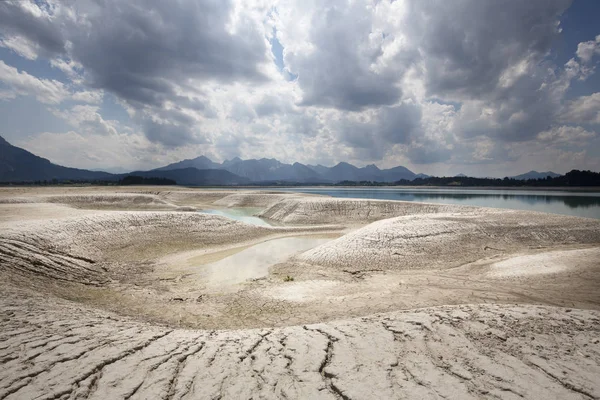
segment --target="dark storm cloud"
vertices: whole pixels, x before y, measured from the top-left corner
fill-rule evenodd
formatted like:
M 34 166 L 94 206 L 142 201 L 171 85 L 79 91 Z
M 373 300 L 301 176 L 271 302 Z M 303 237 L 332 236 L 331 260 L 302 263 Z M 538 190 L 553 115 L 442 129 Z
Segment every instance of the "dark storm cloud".
M 195 134 L 192 127 L 188 125 L 181 125 L 169 123 L 163 123 L 157 122 L 148 118 L 143 121 L 144 131 L 148 139 L 151 141 L 160 143 L 167 147 L 177 147 L 182 145 L 182 143 L 191 144 L 207 143 L 209 141 L 202 136 Z
M 452 1 L 436 0 L 410 1 L 409 28 L 420 40 L 418 44 L 421 49 L 426 68 L 426 78 L 427 90 L 431 95 L 465 97 L 486 97 L 494 94 L 501 76 L 510 68 L 524 59 L 531 58 L 534 63 L 544 58 L 559 35 L 558 16 L 571 5 L 571 0 L 526 0 L 484 1 L 462 0 Z
M 384 107 L 381 111 L 378 122 L 378 129 L 379 133 L 388 143 L 395 144 L 403 144 L 408 143 L 411 139 L 411 135 L 419 128 L 421 119 L 421 110 L 418 106 L 410 104 L 403 104 L 392 107 Z
M 427 164 L 448 161 L 451 157 L 452 153 L 450 149 L 443 147 L 439 147 L 432 143 L 427 143 L 423 144 L 415 144 L 407 149 L 406 154 L 413 164 Z
M 109 90 L 139 109 L 160 110 L 167 101 L 199 111 L 205 110 L 203 101 L 193 101 L 176 93 L 182 88 L 187 89 L 190 79 L 202 81 L 216 80 L 226 82 L 238 81 L 259 82 L 267 79 L 259 70 L 258 65 L 265 61 L 266 47 L 264 38 L 249 22 L 238 23 L 236 34 L 225 30 L 230 17 L 230 1 L 210 0 L 199 2 L 188 1 L 168 2 L 161 1 L 127 2 L 106 1 L 98 11 L 89 15 L 87 34 L 73 36 L 72 56 L 84 65 L 87 80 L 94 86 Z M 170 146 L 179 146 L 196 142 L 192 127 L 197 121 L 174 121 L 170 118 L 161 124 L 150 122 L 144 124 L 147 137 L 151 140 Z M 181 113 L 170 117 L 182 118 Z
M 256 66 L 265 60 L 266 48 L 264 37 L 248 23 L 241 23 L 235 35 L 226 31 L 230 13 L 230 1 L 213 0 L 200 2 L 186 1 L 169 2 L 161 1 L 106 1 L 99 10 L 86 18 L 85 34 L 73 35 L 73 57 L 84 65 L 88 78 L 93 85 L 107 89 L 125 99 L 150 104 L 159 104 L 167 98 L 172 98 L 175 85 L 185 84 L 189 79 L 235 81 L 259 81 L 267 79 Z
M 540 132 L 548 129 L 556 123 L 570 78 L 566 67 L 553 65 L 548 56 L 560 33 L 558 22 L 561 14 L 570 6 L 572 0 L 507 0 L 503 2 L 462 0 L 451 2 L 436 0 L 410 2 L 409 19 L 409 33 L 420 38 L 419 45 L 423 67 L 423 80 L 427 94 L 449 100 L 463 102 L 462 111 L 455 125 L 457 135 L 465 137 L 484 136 L 503 142 L 519 142 L 533 139 Z
M 311 40 L 315 50 L 308 55 L 286 52 L 285 61 L 294 74 L 299 74 L 298 82 L 304 93 L 302 104 L 307 105 L 329 107 L 346 110 L 356 111 L 364 108 L 395 104 L 401 96 L 401 90 L 389 73 L 378 73 L 371 70 L 371 65 L 381 55 L 382 49 L 380 45 L 365 49 L 368 37 L 374 27 L 369 13 L 362 2 L 354 2 L 350 4 L 342 4 L 338 1 L 332 6 L 328 3 L 313 15 L 311 23 Z
M 61 13 L 62 18 L 51 22 L 46 17 L 35 17 L 17 3 L 0 3 L 1 33 L 10 34 L 14 31 L 33 41 L 50 53 L 59 53 L 80 63 L 85 71 L 84 81 L 87 85 L 114 93 L 137 111 L 153 114 L 161 110 L 168 101 L 200 111 L 205 109 L 204 102 L 180 94 L 182 89 L 193 95 L 199 95 L 191 81 L 220 81 L 229 83 L 239 81 L 247 83 L 262 82 L 268 79 L 260 70 L 259 64 L 268 61 L 265 39 L 253 23 L 242 19 L 236 23 L 235 32 L 230 32 L 227 27 L 230 21 L 231 3 L 223 0 L 185 1 L 140 0 L 136 1 L 100 0 L 90 4 L 86 2 L 65 3 L 64 8 L 71 4 L 77 13 L 77 18 L 66 17 L 66 12 Z M 172 129 L 168 128 L 170 121 L 163 121 L 159 130 L 153 122 L 144 124 L 148 139 L 171 146 L 182 145 L 194 140 L 188 124 L 176 124 Z M 70 43 L 66 51 L 66 39 Z M 166 137 L 170 131 L 174 137 Z M 213 113 L 209 109 L 205 115 Z
M 22 1 L 0 1 L 0 33 L 24 37 L 28 40 L 39 45 L 46 54 L 53 55 L 63 53 L 65 46 L 65 38 L 60 29 L 60 21 L 55 20 L 52 16 L 45 13 L 44 15 L 37 15 L 27 9 L 27 3 Z
M 348 144 L 355 149 L 360 150 L 356 153 L 358 158 L 369 160 L 382 158 L 392 145 L 397 144 L 408 144 L 415 140 L 419 132 L 421 120 L 421 111 L 419 107 L 411 104 L 399 104 L 401 105 L 390 107 L 382 107 L 377 113 L 371 121 L 365 122 L 343 119 L 338 128 L 339 132 L 339 139 Z
M 400 107 L 403 80 L 410 69 L 423 84 L 426 96 L 459 103 L 459 107 L 470 101 L 471 113 L 458 111 L 454 131 L 447 134 L 467 138 L 482 136 L 503 142 L 531 141 L 540 132 L 548 129 L 556 123 L 569 83 L 562 66 L 553 65 L 548 56 L 560 34 L 559 17 L 570 5 L 572 0 L 511 0 L 501 1 L 459 0 L 450 2 L 443 0 L 409 1 L 401 22 L 394 25 L 382 25 L 370 10 L 369 2 L 337 0 L 311 8 L 309 39 L 310 50 L 305 46 L 285 50 L 285 65 L 299 75 L 298 83 L 303 92 L 303 105 L 329 107 L 350 112 L 375 109 L 378 116 L 369 123 L 354 120 L 345 123 L 338 137 L 353 148 L 361 149 L 361 154 L 383 154 L 385 147 L 391 144 L 406 145 L 406 155 L 416 163 L 445 161 L 450 154 L 445 146 L 420 139 L 421 104 Z
M 481 103 L 477 103 L 474 107 L 470 105 L 463 105 L 462 112 L 456 122 L 456 134 L 463 137 L 485 136 L 502 141 L 511 142 L 525 141 L 534 138 L 539 132 L 550 128 L 556 121 L 556 117 L 562 105 L 562 91 L 554 86 L 540 87 L 543 82 L 543 77 L 536 77 L 532 75 L 527 75 L 516 81 L 515 85 L 508 91 L 496 91 L 497 98 L 491 99 Z M 489 111 L 489 115 L 483 117 L 481 116 Z

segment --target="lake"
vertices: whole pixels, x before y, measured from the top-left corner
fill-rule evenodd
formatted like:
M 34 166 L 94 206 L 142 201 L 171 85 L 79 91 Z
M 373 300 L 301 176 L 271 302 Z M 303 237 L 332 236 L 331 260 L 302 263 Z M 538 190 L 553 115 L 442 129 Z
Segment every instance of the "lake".
M 208 209 L 200 210 L 201 213 L 217 215 L 223 216 L 232 219 L 244 222 L 248 224 L 259 226 L 271 226 L 271 224 L 264 220 L 253 215 L 261 210 L 261 208 L 232 208 L 228 209 Z
M 594 192 L 523 190 L 431 188 L 348 188 L 326 187 L 296 187 L 292 188 L 277 188 L 278 191 L 284 191 L 328 195 L 334 197 L 411 201 L 431 203 L 453 204 L 536 211 L 591 218 L 600 219 L 600 193 Z M 269 191 L 275 188 L 268 188 Z
M 196 268 L 208 286 L 215 287 L 223 287 L 235 285 L 249 280 L 261 278 L 267 276 L 271 266 L 284 261 L 294 255 L 330 241 L 331 239 L 318 238 L 306 236 L 307 237 L 291 237 L 275 239 L 254 245 L 235 254 L 213 263 L 197 267 Z

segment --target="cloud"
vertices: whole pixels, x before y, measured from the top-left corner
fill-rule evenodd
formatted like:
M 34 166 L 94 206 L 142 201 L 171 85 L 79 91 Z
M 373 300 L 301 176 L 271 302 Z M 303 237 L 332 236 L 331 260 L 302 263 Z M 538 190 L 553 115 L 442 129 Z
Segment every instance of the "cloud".
M 26 59 L 33 60 L 37 59 L 38 55 L 37 54 L 39 50 L 39 46 L 31 42 L 24 37 L 20 36 L 13 36 L 1 39 L 0 40 L 0 46 L 7 48 L 15 52 Z
M 558 126 L 560 127 L 555 127 L 550 130 L 541 132 L 536 137 L 542 142 L 555 144 L 584 145 L 588 140 L 597 136 L 595 132 L 588 131 L 579 126 Z
M 70 125 L 78 129 L 80 133 L 83 133 L 97 135 L 117 135 L 118 121 L 107 121 L 100 115 L 98 107 L 89 105 L 77 105 L 67 110 L 60 110 L 56 109 L 52 110 L 54 115 L 65 120 Z
M 355 111 L 370 107 L 393 104 L 399 100 L 402 93 L 401 89 L 397 83 L 406 67 L 401 64 L 378 65 L 378 60 L 385 57 L 394 37 L 384 37 L 384 32 L 377 32 L 376 19 L 369 1 L 338 1 L 329 2 L 285 2 L 277 7 L 277 26 L 278 38 L 285 48 L 284 55 L 285 64 L 291 72 L 298 75 L 298 83 L 303 92 L 302 105 L 319 106 Z M 300 32 L 309 26 L 310 31 Z
M 593 40 L 579 43 L 576 52 L 577 56 L 581 59 L 583 63 L 589 63 L 595 55 L 600 55 L 600 34 Z
M 568 102 L 562 115 L 561 114 L 561 120 L 572 123 L 581 123 L 600 124 L 600 92 L 598 92 L 588 96 L 583 96 Z
M 41 79 L 8 65 L 0 59 L 0 81 L 4 83 L 10 90 L 5 92 L 5 98 L 14 98 L 18 95 L 24 96 L 29 95 L 33 96 L 39 101 L 46 104 L 58 104 L 66 100 L 71 99 L 78 102 L 91 103 L 97 103 L 102 102 L 103 92 L 94 90 L 87 90 L 72 92 L 70 88 L 61 81 L 50 79 Z
M 100 91 L 96 91 L 84 90 L 86 91 L 77 92 L 72 95 L 72 99 L 79 102 L 90 103 L 99 103 L 101 102 L 103 97 L 103 93 Z
M 157 163 L 168 158 L 160 155 L 162 151 L 161 147 L 152 143 L 143 135 L 139 133 L 118 134 L 109 136 L 99 135 L 69 131 L 64 133 L 43 132 L 34 136 L 15 141 L 15 145 L 25 148 L 33 153 L 49 159 L 58 164 L 68 166 L 76 166 L 82 168 L 98 169 L 116 167 L 132 170 L 149 169 Z
M 231 3 L 227 1 L 206 1 L 202 2 L 182 1 L 174 3 L 138 1 L 123 3 L 119 1 L 106 1 L 101 8 L 85 15 L 84 23 L 77 24 L 84 32 L 69 32 L 69 38 L 72 42 L 71 55 L 84 66 L 91 84 L 109 90 L 125 99 L 146 104 L 153 104 L 167 98 L 175 96 L 178 88 L 184 88 L 193 79 L 202 79 L 260 81 L 266 79 L 259 66 L 266 61 L 266 40 L 250 21 L 241 21 L 235 33 L 227 31 Z
M 68 73 L 77 74 L 73 67 L 81 66 L 83 82 L 86 86 L 112 92 L 139 114 L 139 120 L 145 120 L 169 103 L 176 103 L 195 110 L 202 109 L 201 104 L 192 100 L 202 95 L 201 83 L 207 81 L 228 82 L 239 81 L 251 84 L 263 82 L 269 79 L 263 67 L 270 62 L 268 43 L 263 31 L 254 20 L 243 15 L 236 18 L 235 25 L 232 25 L 233 4 L 229 1 L 180 1 L 173 3 L 161 1 L 129 1 L 125 3 L 114 0 L 109 0 L 98 3 L 79 2 L 61 4 L 47 3 L 43 6 L 27 1 L 4 2 L 0 7 L 0 21 L 7 23 L 0 28 L 5 35 L 20 35 L 39 46 L 46 54 L 54 54 L 53 65 Z M 182 129 L 190 130 L 177 124 L 169 128 L 169 121 L 159 123 L 145 122 L 150 140 L 164 140 L 171 145 L 183 145 L 194 138 L 188 133 L 184 134 Z M 174 133 L 172 138 L 167 137 L 168 132 Z
M 39 101 L 48 104 L 56 104 L 61 102 L 69 96 L 69 92 L 63 83 L 56 80 L 39 79 L 23 71 L 19 71 L 15 68 L 4 63 L 4 61 L 0 60 L 0 80 L 11 89 L 12 97 L 19 95 L 32 95 Z
M 353 149 L 353 156 L 360 160 L 372 160 L 380 159 L 397 144 L 407 145 L 417 138 L 420 133 L 421 125 L 421 108 L 411 103 L 404 103 L 390 107 L 383 107 L 375 111 L 369 111 L 358 114 L 346 112 L 337 113 L 337 121 L 333 128 L 338 133 L 337 137 L 340 141 Z
M 7 88 L 1 87 L 0 98 L 10 102 L 15 96 L 29 94 L 52 106 L 54 113 L 69 121 L 79 136 L 116 137 L 126 134 L 144 135 L 145 144 L 139 151 L 157 151 L 169 161 L 197 156 L 200 151 L 216 159 L 243 157 L 277 157 L 283 161 L 381 163 L 388 166 L 403 164 L 425 169 L 440 165 L 477 165 L 485 168 L 512 163 L 520 166 L 534 159 L 525 149 L 549 155 L 543 146 L 552 147 L 555 154 L 580 154 L 582 146 L 599 148 L 595 130 L 600 118 L 598 93 L 570 99 L 572 82 L 586 80 L 595 73 L 593 59 L 598 54 L 599 38 L 580 43 L 571 60 L 560 66 L 553 52 L 561 37 L 560 17 L 572 0 L 443 1 L 439 0 L 333 0 L 326 2 L 295 0 L 179 0 L 173 3 L 155 0 L 61 2 L 37 0 L 0 3 L 0 44 L 31 60 L 47 59 L 52 67 L 65 73 L 64 82 L 42 79 L 0 63 L 0 77 Z M 105 93 L 111 93 L 128 114 L 130 125 L 103 117 L 99 107 Z M 271 43 L 280 43 L 276 58 L 271 51 Z M 586 81 L 596 93 L 595 79 Z
M 167 123 L 151 118 L 145 118 L 142 126 L 143 126 L 146 137 L 152 142 L 159 143 L 167 147 L 177 147 L 183 144 L 190 144 L 207 143 L 207 139 L 200 135 L 196 134 L 193 128 L 188 124 Z
M 438 0 L 408 2 L 411 6 L 406 19 L 410 36 L 420 39 L 414 43 L 419 47 L 427 94 L 450 97 L 455 99 L 492 98 L 502 94 L 501 87 L 511 87 L 528 72 L 531 66 L 544 58 L 559 34 L 558 18 L 563 11 L 569 7 L 571 0 L 533 0 L 527 1 L 513 0 L 494 2 L 461 0 L 454 2 Z
M 13 0 L 0 1 L 0 25 L 5 37 L 3 41 L 4 45 L 13 49 L 22 54 L 26 54 L 31 59 L 36 59 L 38 50 L 48 56 L 63 53 L 66 41 L 59 27 L 61 16 L 61 6 L 57 3 L 40 3 L 31 1 Z M 27 50 L 18 51 L 25 46 Z

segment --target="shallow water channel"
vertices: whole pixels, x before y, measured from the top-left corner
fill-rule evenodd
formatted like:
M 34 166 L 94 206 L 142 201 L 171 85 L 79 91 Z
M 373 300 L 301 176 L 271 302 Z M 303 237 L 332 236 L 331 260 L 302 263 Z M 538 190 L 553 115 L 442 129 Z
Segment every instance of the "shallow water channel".
M 232 208 L 230 209 L 206 209 L 199 212 L 203 213 L 224 216 L 228 218 L 240 221 L 248 224 L 260 226 L 272 226 L 268 222 L 258 217 L 251 215 L 261 210 L 258 208 Z
M 269 267 L 284 261 L 294 255 L 310 249 L 332 240 L 327 238 L 301 237 L 289 237 L 271 240 L 250 247 L 230 256 L 215 262 L 197 267 L 199 273 L 208 286 L 217 287 L 229 286 L 241 283 L 249 280 L 261 278 L 267 276 L 269 271 Z

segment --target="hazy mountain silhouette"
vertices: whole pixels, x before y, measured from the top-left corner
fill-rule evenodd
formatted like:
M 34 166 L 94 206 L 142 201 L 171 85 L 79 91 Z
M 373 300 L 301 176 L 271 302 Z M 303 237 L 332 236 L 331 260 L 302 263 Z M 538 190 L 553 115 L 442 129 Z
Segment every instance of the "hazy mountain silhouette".
M 526 173 L 510 177 L 508 177 L 514 179 L 518 180 L 539 179 L 549 177 L 553 178 L 558 177 L 563 175 L 559 174 L 550 171 L 544 172 L 538 172 L 533 170 Z
M 44 158 L 35 155 L 21 148 L 12 145 L 0 136 L 0 182 L 35 181 L 51 180 L 55 179 L 60 180 L 99 180 L 112 177 L 114 175 L 101 171 L 92 171 L 81 169 L 65 167 L 55 164 Z
M 364 181 L 393 182 L 403 179 L 413 180 L 417 175 L 406 168 L 401 166 L 383 170 L 374 165 L 370 165 L 360 168 L 345 162 L 341 162 L 331 168 L 320 165 L 305 165 L 297 162 L 293 164 L 287 164 L 274 159 L 266 159 L 268 158 L 243 160 L 237 157 L 231 160 L 227 160 L 220 164 L 216 163 L 206 157 L 202 156 L 197 158 L 167 165 L 157 169 L 162 171 L 179 168 L 183 166 L 192 166 L 215 169 L 222 169 L 255 182 L 284 182 L 307 183 L 335 183 L 343 181 Z
M 50 181 L 55 179 L 59 181 L 71 180 L 90 181 L 100 180 L 105 181 L 116 181 L 128 175 L 173 179 L 179 184 L 186 185 L 229 185 L 246 184 L 250 182 L 247 178 L 237 176 L 227 171 L 218 169 L 207 169 L 187 168 L 181 167 L 195 160 L 185 160 L 179 163 L 180 167 L 171 169 L 167 171 L 158 170 L 152 171 L 138 171 L 122 174 L 112 174 L 104 172 L 65 167 L 55 164 L 44 158 L 35 155 L 23 149 L 12 145 L 0 136 L 0 182 L 21 182 Z M 195 165 L 202 166 L 197 161 Z
M 200 170 L 205 169 L 220 169 L 220 164 L 215 163 L 205 156 L 201 156 L 193 159 L 188 159 L 181 161 L 156 169 L 157 170 L 172 170 L 188 168 L 196 168 Z
M 175 180 L 179 185 L 202 186 L 235 185 L 241 185 L 250 183 L 249 179 L 235 175 L 228 171 L 219 169 L 199 169 L 190 167 L 186 168 L 167 170 L 135 171 L 128 174 L 123 174 L 123 176 L 130 175 L 145 177 L 163 178 Z
M 227 160 L 220 164 L 212 161 L 205 156 L 201 156 L 191 160 L 186 160 L 159 168 L 154 171 L 162 171 L 176 169 L 184 167 L 193 167 L 207 169 L 224 170 L 253 182 L 279 181 L 300 182 L 328 182 L 312 169 L 300 163 L 288 164 L 282 163 L 275 159 L 257 159 L 243 160 L 237 157 L 231 160 Z

